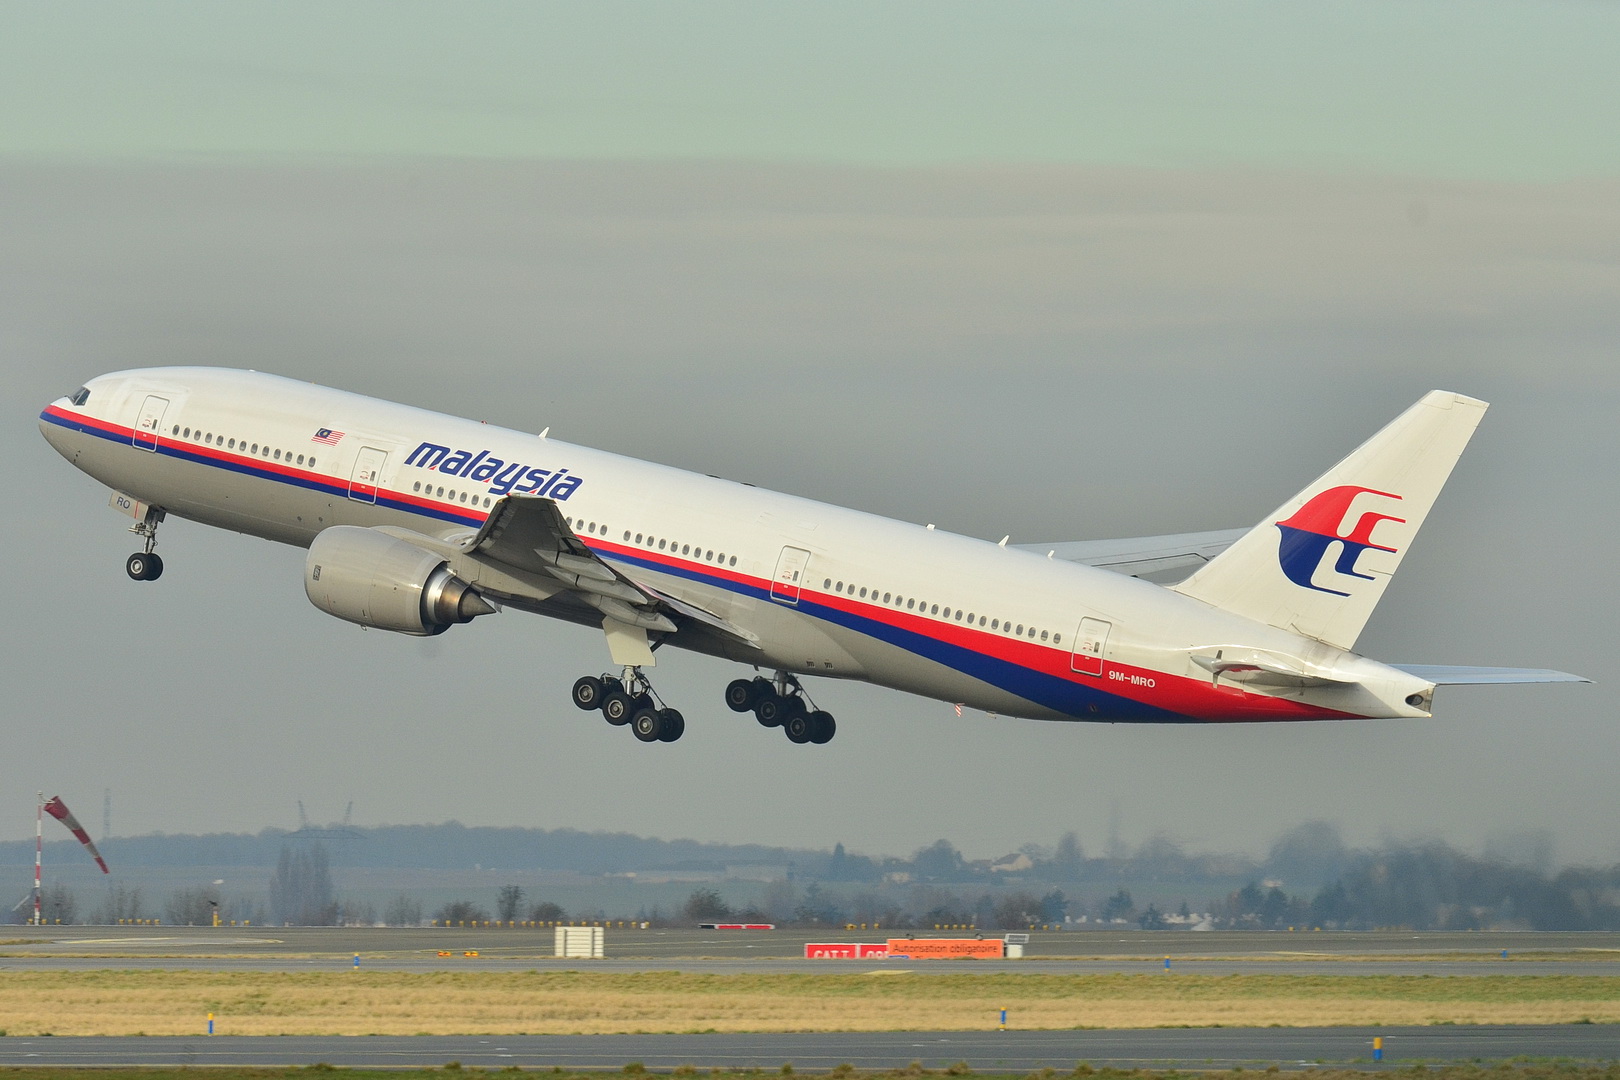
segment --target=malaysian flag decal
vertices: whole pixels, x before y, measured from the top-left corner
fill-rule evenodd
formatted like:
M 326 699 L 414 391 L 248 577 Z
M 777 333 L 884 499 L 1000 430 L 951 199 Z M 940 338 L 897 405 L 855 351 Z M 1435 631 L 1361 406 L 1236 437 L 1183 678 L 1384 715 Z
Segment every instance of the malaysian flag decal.
M 311 441 L 334 447 L 344 436 L 343 432 L 327 428 L 319 428 L 313 436 Z

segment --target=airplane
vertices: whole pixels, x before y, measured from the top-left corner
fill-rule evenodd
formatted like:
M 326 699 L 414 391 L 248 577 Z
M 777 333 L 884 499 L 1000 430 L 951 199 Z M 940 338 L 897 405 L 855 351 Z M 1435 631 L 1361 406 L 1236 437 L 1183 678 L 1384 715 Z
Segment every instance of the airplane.
M 173 366 L 103 374 L 42 410 L 41 433 L 70 463 L 112 489 L 110 504 L 132 517 L 145 546 L 125 562 L 130 579 L 150 582 L 162 574 L 156 530 L 169 515 L 307 548 L 303 586 L 316 608 L 360 626 L 428 637 L 510 607 L 592 627 L 603 633 L 612 668 L 573 683 L 572 702 L 649 743 L 678 741 L 686 721 L 653 690 L 649 673 L 663 644 L 717 656 L 756 669 L 724 688 L 724 704 L 801 744 L 827 744 L 837 723 L 807 692 L 807 677 L 864 681 L 996 715 L 1051 721 L 1222 722 L 1429 718 L 1437 685 L 1588 681 L 1555 670 L 1382 664 L 1352 649 L 1488 405 L 1458 394 L 1434 390 L 1251 529 L 1030 545 L 982 540 L 643 461 L 492 425 L 254 371 Z

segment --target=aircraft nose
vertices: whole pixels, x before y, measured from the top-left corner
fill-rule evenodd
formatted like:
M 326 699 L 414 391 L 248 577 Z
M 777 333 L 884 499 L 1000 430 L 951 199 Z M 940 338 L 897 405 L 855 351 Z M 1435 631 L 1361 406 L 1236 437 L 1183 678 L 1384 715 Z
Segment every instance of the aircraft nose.
M 51 411 L 52 407 L 61 405 L 66 402 L 67 398 L 58 398 L 41 412 L 38 423 L 42 436 L 59 453 L 68 456 L 70 452 L 67 448 L 66 443 L 67 433 L 65 429 L 53 421 Z

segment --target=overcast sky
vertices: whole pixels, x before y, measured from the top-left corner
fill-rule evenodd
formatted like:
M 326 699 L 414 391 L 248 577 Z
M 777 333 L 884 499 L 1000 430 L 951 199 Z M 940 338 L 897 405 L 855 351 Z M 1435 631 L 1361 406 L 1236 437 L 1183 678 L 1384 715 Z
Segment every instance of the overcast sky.
M 1097 851 L 1115 805 L 1127 842 L 1162 833 L 1197 847 L 1257 850 L 1301 819 L 1338 821 L 1352 842 L 1434 836 L 1467 846 L 1545 828 L 1565 861 L 1620 859 L 1615 467 L 1620 386 L 1620 8 L 1595 4 L 1440 4 L 996 5 L 0 5 L 0 447 L 7 536 L 0 838 L 31 834 L 35 790 L 62 794 L 96 832 L 102 789 L 113 789 L 115 832 L 236 830 L 338 817 L 352 799 L 358 824 L 460 820 L 904 853 L 944 835 L 979 857 L 1074 830 Z M 679 745 L 646 747 L 566 702 L 571 681 L 608 663 L 601 635 L 511 612 L 424 642 L 353 628 L 311 608 L 301 590 L 302 552 L 172 519 L 161 530 L 162 582 L 129 583 L 121 561 L 134 546 L 103 490 L 44 444 L 34 419 L 45 402 L 104 370 L 169 363 L 237 365 L 284 373 L 977 535 L 1034 542 L 1250 525 L 1430 388 L 1485 397 L 1493 407 L 1359 645 L 1384 661 L 1556 666 L 1597 678 L 1596 686 L 1440 690 L 1434 721 L 1199 728 L 1048 724 L 991 718 L 865 686 L 814 685 L 841 725 L 829 747 L 795 747 L 719 702 L 735 666 L 662 652 L 657 685 L 689 718 Z

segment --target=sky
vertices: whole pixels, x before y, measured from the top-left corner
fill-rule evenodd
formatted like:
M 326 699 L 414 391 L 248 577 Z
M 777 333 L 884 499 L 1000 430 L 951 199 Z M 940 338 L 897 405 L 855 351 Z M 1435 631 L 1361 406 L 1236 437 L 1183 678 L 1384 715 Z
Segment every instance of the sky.
M 1437 837 L 1470 848 L 1545 829 L 1563 862 L 1620 860 L 1615 570 L 1620 318 L 1620 8 L 1592 3 L 1446 4 L 593 5 L 0 4 L 0 477 L 13 553 L 0 572 L 15 613 L 4 623 L 0 838 L 31 834 L 35 790 L 62 794 L 96 832 L 102 791 L 113 791 L 113 833 L 244 830 L 353 813 L 361 825 L 455 820 L 904 853 L 946 836 L 976 858 L 1075 832 L 1096 852 L 1115 812 L 1126 843 L 1164 834 L 1197 849 L 1257 851 L 1300 820 L 1336 821 L 1352 843 Z M 129 583 L 121 563 L 134 546 L 102 488 L 54 455 L 34 422 L 42 405 L 101 371 L 176 362 L 270 370 L 966 533 L 1024 543 L 1251 525 L 1430 388 L 1485 397 L 1493 406 L 1357 647 L 1383 661 L 1563 667 L 1598 680 L 1589 686 L 1441 690 L 1433 721 L 1195 728 L 999 721 L 869 686 L 816 685 L 840 732 L 829 747 L 798 747 L 723 708 L 719 691 L 740 669 L 696 655 L 661 653 L 657 686 L 689 719 L 680 744 L 647 747 L 568 705 L 568 685 L 608 663 L 600 635 L 513 612 L 422 642 L 355 628 L 317 612 L 301 594 L 302 552 L 172 519 L 161 529 L 162 581 Z

